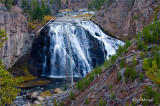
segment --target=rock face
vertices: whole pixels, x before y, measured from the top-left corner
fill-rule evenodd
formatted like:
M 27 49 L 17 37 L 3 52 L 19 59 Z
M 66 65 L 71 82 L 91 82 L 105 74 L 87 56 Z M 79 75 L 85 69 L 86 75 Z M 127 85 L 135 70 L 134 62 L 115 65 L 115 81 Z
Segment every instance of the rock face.
M 27 27 L 27 21 L 25 17 L 21 13 L 21 9 L 15 6 L 16 7 L 12 7 L 12 11 L 10 12 L 8 12 L 4 11 L 4 7 L 2 5 L 0 11 L 0 29 L 4 29 L 6 31 L 8 39 L 4 44 L 4 47 L 0 49 L 0 59 L 2 59 L 4 63 L 6 68 L 8 68 L 12 66 L 20 57 L 27 53 L 30 48 L 31 48 L 32 40 L 31 34 L 28 34 Z
M 116 1 L 112 3 L 108 6 L 105 6 L 100 10 L 95 18 L 96 18 L 96 23 L 100 25 L 101 27 L 111 34 L 114 35 L 119 38 L 125 40 L 126 38 L 130 38 L 134 36 L 138 30 L 142 30 L 143 27 L 148 24 L 153 20 L 154 11 L 160 4 L 160 0 L 130 0 L 130 2 L 127 2 L 127 0 L 116 0 Z M 109 8 L 103 8 L 106 7 L 107 7 Z M 159 12 L 158 14 L 160 14 Z

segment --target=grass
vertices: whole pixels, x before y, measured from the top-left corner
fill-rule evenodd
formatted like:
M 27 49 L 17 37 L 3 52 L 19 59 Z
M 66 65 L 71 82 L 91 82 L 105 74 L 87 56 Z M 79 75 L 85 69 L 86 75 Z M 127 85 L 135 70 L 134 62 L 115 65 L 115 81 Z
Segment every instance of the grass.
M 50 91 L 46 91 L 41 93 L 40 92 L 40 96 L 44 97 L 47 96 L 53 96 Z
M 24 77 L 23 75 L 23 81 L 26 82 L 36 79 L 38 77 L 33 76 L 28 70 L 26 66 L 23 68 L 25 75 Z
M 19 86 L 22 88 L 27 87 L 29 87 L 41 86 L 51 83 L 49 81 L 31 81 L 29 82 L 23 83 Z
M 68 9 L 59 10 L 59 12 L 63 12 L 72 11 L 72 10 L 68 8 Z
M 75 18 L 82 17 L 89 17 L 93 15 L 91 14 L 83 14 L 81 15 L 72 16 Z

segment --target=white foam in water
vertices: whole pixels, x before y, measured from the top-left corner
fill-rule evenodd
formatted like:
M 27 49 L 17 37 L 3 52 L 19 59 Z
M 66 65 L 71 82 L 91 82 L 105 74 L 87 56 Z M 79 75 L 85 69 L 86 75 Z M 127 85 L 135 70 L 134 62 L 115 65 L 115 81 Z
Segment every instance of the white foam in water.
M 110 54 L 111 55 L 115 54 L 117 49 L 119 45 L 124 45 L 124 42 L 121 41 L 114 38 L 112 38 L 108 36 L 104 33 L 102 31 L 99 27 L 92 22 L 90 21 L 79 21 L 75 22 L 52 22 L 49 24 L 50 26 L 49 34 L 48 35 L 50 38 L 50 51 L 51 55 L 50 66 L 50 73 L 49 77 L 60 78 L 64 77 L 65 79 L 67 72 L 69 77 L 71 75 L 70 68 L 70 60 L 68 59 L 71 59 L 72 65 L 72 67 L 74 71 L 74 76 L 76 77 L 80 76 L 80 73 L 84 73 L 81 75 L 85 76 L 88 72 L 89 73 L 92 68 L 92 60 L 89 51 L 91 45 L 89 43 L 89 39 L 87 35 L 85 30 L 89 31 L 90 34 L 104 44 L 105 47 L 104 48 L 107 52 L 106 56 L 104 57 L 108 58 Z M 69 48 L 71 48 L 71 54 L 69 54 Z M 96 34 L 96 33 L 99 35 L 98 37 Z M 66 38 L 69 37 L 69 39 Z M 46 64 L 43 65 L 46 66 Z M 78 65 L 78 66 L 76 65 L 77 63 Z M 44 76 L 44 71 L 43 74 Z

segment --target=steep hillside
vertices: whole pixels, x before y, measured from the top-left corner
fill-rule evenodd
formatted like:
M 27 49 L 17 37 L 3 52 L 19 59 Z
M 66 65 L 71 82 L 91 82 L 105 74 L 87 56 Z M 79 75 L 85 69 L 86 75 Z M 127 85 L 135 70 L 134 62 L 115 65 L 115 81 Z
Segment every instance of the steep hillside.
M 124 40 L 127 38 L 132 38 L 139 30 L 141 31 L 144 26 L 150 23 L 153 19 L 154 10 L 160 5 L 160 1 L 158 0 L 131 0 L 127 2 L 126 0 L 117 0 L 117 1 L 110 3 L 109 7 L 105 5 L 104 5 L 98 13 L 95 18 L 96 19 L 96 23 L 98 24 L 105 30 L 111 34 L 119 38 Z
M 160 74 L 159 67 L 160 69 L 159 60 L 160 59 L 159 52 L 160 49 L 159 44 L 159 38 L 155 37 L 159 35 L 160 25 L 160 20 L 156 25 L 156 21 L 154 21 L 153 24 L 145 28 L 144 27 L 143 32 L 135 36 L 139 36 L 137 38 L 130 41 L 127 41 L 125 46 L 119 48 L 116 55 L 114 55 L 101 66 L 100 65 L 101 68 L 97 68 L 96 68 L 81 81 L 78 82 L 76 88 L 79 90 L 74 90 L 74 93 L 64 100 L 63 100 L 67 106 L 73 105 L 78 106 L 84 105 L 85 106 L 89 105 L 90 106 L 94 106 L 96 105 L 103 106 L 107 105 L 112 106 L 112 105 L 119 106 L 130 105 L 134 106 L 139 105 L 158 105 L 160 102 Z M 153 37 L 153 41 L 149 38 L 147 38 L 148 36 Z M 100 72 L 102 67 L 103 72 Z M 154 35 L 151 34 L 153 31 Z

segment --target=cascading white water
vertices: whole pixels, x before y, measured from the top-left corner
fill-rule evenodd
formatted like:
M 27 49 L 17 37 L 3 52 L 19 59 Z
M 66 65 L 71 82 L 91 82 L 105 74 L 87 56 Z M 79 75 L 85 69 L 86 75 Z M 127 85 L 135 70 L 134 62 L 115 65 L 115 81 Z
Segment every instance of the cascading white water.
M 90 21 L 77 21 L 73 22 L 51 22 L 49 25 L 50 27 L 48 35 L 50 38 L 50 44 L 49 51 L 51 56 L 50 57 L 50 66 L 49 71 L 50 69 L 49 75 L 46 75 L 44 70 L 42 71 L 43 76 L 56 77 L 66 77 L 67 73 L 70 77 L 71 73 L 70 71 L 72 67 L 74 73 L 72 74 L 76 77 L 79 77 L 80 75 L 85 76 L 88 72 L 89 74 L 90 70 L 94 68 L 93 65 L 93 60 L 94 56 L 91 52 L 93 48 L 93 42 L 91 45 L 91 40 L 88 34 L 88 33 L 101 44 L 101 49 L 103 49 L 103 52 L 107 51 L 104 56 L 106 59 L 111 55 L 115 54 L 117 49 L 119 45 L 124 45 L 124 42 L 108 36 L 104 33 L 102 31 L 99 27 L 92 22 Z M 46 65 L 46 63 L 44 63 L 43 68 L 44 69 L 45 69 Z

